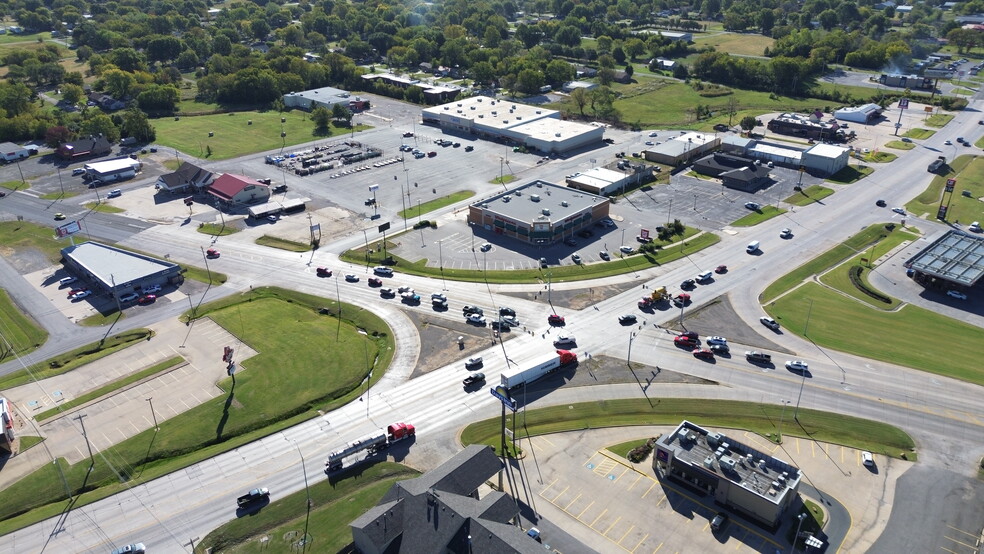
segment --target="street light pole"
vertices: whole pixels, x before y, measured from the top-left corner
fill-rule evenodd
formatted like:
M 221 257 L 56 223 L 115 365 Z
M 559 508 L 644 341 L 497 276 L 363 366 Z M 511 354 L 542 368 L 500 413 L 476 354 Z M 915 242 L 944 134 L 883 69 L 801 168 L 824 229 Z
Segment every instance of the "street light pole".
M 804 328 L 804 336 L 808 336 L 808 327 L 812 310 L 813 302 L 812 298 L 809 299 L 809 304 L 807 316 L 806 321 Z
M 794 420 L 798 421 L 798 411 L 802 394 L 805 384 L 806 371 L 801 371 L 802 375 L 801 386 L 798 395 L 796 405 L 794 411 Z
M 443 239 L 438 241 L 439 245 L 439 265 L 441 274 L 442 282 L 442 290 L 447 292 L 446 282 L 443 271 Z
M 308 533 L 310 513 L 312 505 L 309 490 L 308 479 L 306 471 L 306 463 L 302 453 L 296 441 L 295 440 L 294 444 L 302 461 L 302 469 L 304 478 L 307 501 L 305 529 L 302 546 L 302 552 L 306 552 L 306 546 L 309 541 L 308 538 Z
M 783 439 L 782 436 L 782 428 L 784 413 L 785 408 L 789 401 L 783 399 L 781 400 L 782 404 L 782 408 L 779 425 L 778 430 L 778 441 L 777 439 L 778 444 L 781 444 Z
M 153 418 L 155 430 L 155 432 L 159 431 L 159 426 L 156 417 L 156 413 L 154 410 L 152 402 L 152 397 L 150 397 L 145 399 L 149 403 Z
M 797 516 L 799 522 L 797 528 L 796 534 L 794 535 L 793 542 L 793 550 L 795 553 L 798 549 L 797 541 L 798 541 L 801 528 L 802 524 L 808 514 L 803 513 Z
M 631 351 L 633 340 L 636 335 L 636 332 L 630 332 L 628 348 L 626 362 L 627 366 L 631 367 L 630 359 L 631 355 Z

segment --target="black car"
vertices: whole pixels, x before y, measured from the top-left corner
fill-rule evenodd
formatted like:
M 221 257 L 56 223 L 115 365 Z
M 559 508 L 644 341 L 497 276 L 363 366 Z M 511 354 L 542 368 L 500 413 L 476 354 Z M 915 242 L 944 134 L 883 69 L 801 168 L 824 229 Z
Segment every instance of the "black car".
M 499 314 L 502 316 L 507 316 L 514 317 L 516 316 L 516 312 L 512 308 L 506 307 L 500 307 L 499 310 Z
M 695 287 L 695 280 L 693 279 L 688 279 L 686 280 L 685 280 L 681 283 L 680 288 L 686 290 L 691 289 Z
M 887 204 L 885 200 L 881 199 L 880 199 L 876 201 L 876 206 L 881 207 L 885 207 Z
M 569 238 L 564 240 L 564 244 L 568 246 L 577 246 L 577 244 L 578 244 L 576 240 L 572 238 Z
M 633 324 L 637 322 L 637 317 L 633 314 L 627 314 L 625 315 L 619 316 L 618 320 L 620 324 L 625 325 Z
M 593 236 L 593 232 L 588 229 L 584 229 L 580 231 L 579 230 L 578 235 L 584 238 L 589 238 Z
M 485 375 L 479 372 L 468 375 L 462 382 L 463 386 L 467 387 L 470 386 L 480 384 L 485 382 Z
M 462 309 L 463 313 L 467 315 L 468 314 L 474 314 L 483 315 L 483 311 L 480 307 L 465 305 Z

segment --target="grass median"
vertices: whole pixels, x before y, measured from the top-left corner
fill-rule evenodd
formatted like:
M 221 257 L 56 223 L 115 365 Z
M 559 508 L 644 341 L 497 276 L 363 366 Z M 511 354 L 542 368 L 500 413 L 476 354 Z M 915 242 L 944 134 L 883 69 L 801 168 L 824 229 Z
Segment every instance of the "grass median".
M 554 282 L 562 282 L 594 279 L 614 275 L 619 275 L 647 269 L 673 261 L 692 254 L 719 242 L 721 237 L 711 233 L 699 233 L 696 229 L 688 229 L 684 236 L 692 237 L 670 245 L 652 254 L 637 254 L 601 263 L 554 266 L 543 268 L 491 271 L 476 269 L 457 269 L 445 268 L 442 273 L 440 268 L 427 266 L 427 258 L 413 263 L 393 255 L 396 262 L 395 270 L 402 273 L 459 281 L 499 283 L 523 283 L 546 282 L 548 278 Z M 378 243 L 374 242 L 369 245 L 373 252 L 367 260 L 364 247 L 347 251 L 340 257 L 345 261 L 358 264 L 383 265 L 383 256 Z
M 783 200 L 787 203 L 798 206 L 806 206 L 810 204 L 819 202 L 834 193 L 833 189 L 819 185 L 813 185 L 799 191 L 796 191 L 788 197 Z
M 71 465 L 60 459 L 13 484 L 0 493 L 0 535 L 59 513 L 68 494 L 81 494 L 77 507 L 187 466 L 341 406 L 359 396 L 369 370 L 374 368 L 373 381 L 382 377 L 392 358 L 395 346 L 390 330 L 383 320 L 359 307 L 282 289 L 259 288 L 247 293 L 225 298 L 199 308 L 199 316 L 209 316 L 255 350 L 257 355 L 243 362 L 245 370 L 216 383 L 225 393 L 159 424 L 160 431 L 149 429 L 96 454 L 93 471 L 88 473 L 89 459 Z
M 419 218 L 424 214 L 428 213 L 459 202 L 475 195 L 474 191 L 467 190 L 465 191 L 459 191 L 446 196 L 431 200 L 403 210 L 398 213 L 399 217 L 406 219 Z
M 732 222 L 731 226 L 736 227 L 751 227 L 780 215 L 786 213 L 786 210 L 775 207 L 776 206 L 766 205 Z
M 36 350 L 45 343 L 48 337 L 48 333 L 31 319 L 24 315 L 8 294 L 5 289 L 0 288 L 0 318 L 3 322 L 4 340 L 0 345 L 0 362 L 14 355 L 21 356 L 28 354 Z
M 517 418 L 515 430 L 517 439 L 557 432 L 615 427 L 663 425 L 675 426 L 685 419 L 705 427 L 749 430 L 776 441 L 783 405 L 721 400 L 696 400 L 688 398 L 662 398 L 655 406 L 645 399 L 625 399 L 588 402 L 528 410 L 507 416 L 507 427 L 514 428 L 513 418 Z M 783 434 L 875 452 L 898 458 L 903 452 L 908 460 L 915 460 L 914 441 L 901 429 L 884 423 L 833 413 L 800 408 L 797 421 L 788 412 L 783 420 Z M 459 436 L 463 444 L 487 444 L 499 450 L 500 418 L 492 418 L 468 425 Z M 631 443 L 623 443 L 622 447 L 627 452 Z
M 953 195 L 947 198 L 947 221 L 968 223 L 984 220 L 984 215 L 979 198 L 984 197 L 984 160 L 976 156 L 962 155 L 948 163 L 951 171 L 942 176 L 935 176 L 925 190 L 914 199 L 904 206 L 911 214 L 933 214 L 929 217 L 935 216 L 943 196 L 946 183 L 949 178 L 956 178 L 958 188 Z M 964 190 L 969 191 L 969 195 L 963 195 Z
M 419 477 L 420 473 L 408 467 L 389 462 L 381 462 L 370 465 L 366 464 L 345 472 L 333 479 L 313 482 L 307 489 L 279 498 L 275 489 L 270 492 L 274 500 L 267 506 L 248 517 L 237 518 L 217 528 L 204 537 L 196 547 L 196 551 L 207 552 L 251 553 L 268 551 L 283 552 L 302 548 L 297 544 L 306 531 L 311 541 L 305 547 L 308 552 L 347 552 L 346 546 L 352 543 L 349 523 L 377 504 L 390 487 L 398 481 Z M 308 495 L 311 501 L 310 521 L 306 521 Z M 260 542 L 260 538 L 265 536 L 271 539 L 269 543 Z

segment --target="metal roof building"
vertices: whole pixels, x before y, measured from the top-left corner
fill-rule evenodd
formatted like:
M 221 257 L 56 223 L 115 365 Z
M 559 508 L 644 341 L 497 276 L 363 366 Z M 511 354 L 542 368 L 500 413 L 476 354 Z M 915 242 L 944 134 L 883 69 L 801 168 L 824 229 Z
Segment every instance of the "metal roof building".
M 468 221 L 470 225 L 480 226 L 486 230 L 534 244 L 548 244 L 561 240 L 607 216 L 609 211 L 609 199 L 600 196 L 538 180 L 476 202 L 469 207 Z
M 679 136 L 648 148 L 641 153 L 646 160 L 675 166 L 700 156 L 720 146 L 721 138 L 713 134 L 690 132 L 684 132 Z
M 881 107 L 876 104 L 870 103 L 859 106 L 851 106 L 839 108 L 833 112 L 834 117 L 840 120 L 866 124 L 879 117 L 883 111 Z
M 178 284 L 183 280 L 180 265 L 98 243 L 90 241 L 64 248 L 60 251 L 66 264 L 74 274 L 105 292 L 118 296 L 139 290 L 143 286 L 153 285 Z
M 677 479 L 713 495 L 715 502 L 732 508 L 771 527 L 777 526 L 782 516 L 798 496 L 801 474 L 799 469 L 786 462 L 751 447 L 721 433 L 712 432 L 688 421 L 684 421 L 671 433 L 665 434 L 656 441 L 652 466 L 658 477 Z
M 961 231 L 951 230 L 933 242 L 906 262 L 906 267 L 914 271 L 916 280 L 925 285 L 937 285 L 944 286 L 957 285 L 964 289 L 975 286 L 984 274 L 984 237 L 968 234 Z
M 351 95 L 348 91 L 331 87 L 324 87 L 320 88 L 299 92 L 293 92 L 283 95 L 284 105 L 288 107 L 297 107 L 309 110 L 318 106 L 322 106 L 330 109 L 336 104 L 340 104 L 344 106 L 348 106 Z

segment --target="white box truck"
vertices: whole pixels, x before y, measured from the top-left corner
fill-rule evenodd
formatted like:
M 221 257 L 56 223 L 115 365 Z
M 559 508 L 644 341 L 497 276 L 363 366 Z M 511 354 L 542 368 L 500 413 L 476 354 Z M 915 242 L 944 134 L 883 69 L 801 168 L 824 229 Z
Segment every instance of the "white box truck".
M 554 353 L 543 355 L 517 368 L 507 369 L 500 377 L 500 385 L 507 389 L 512 389 L 532 382 L 566 365 L 576 362 L 577 358 L 575 353 L 565 350 L 558 350 Z

